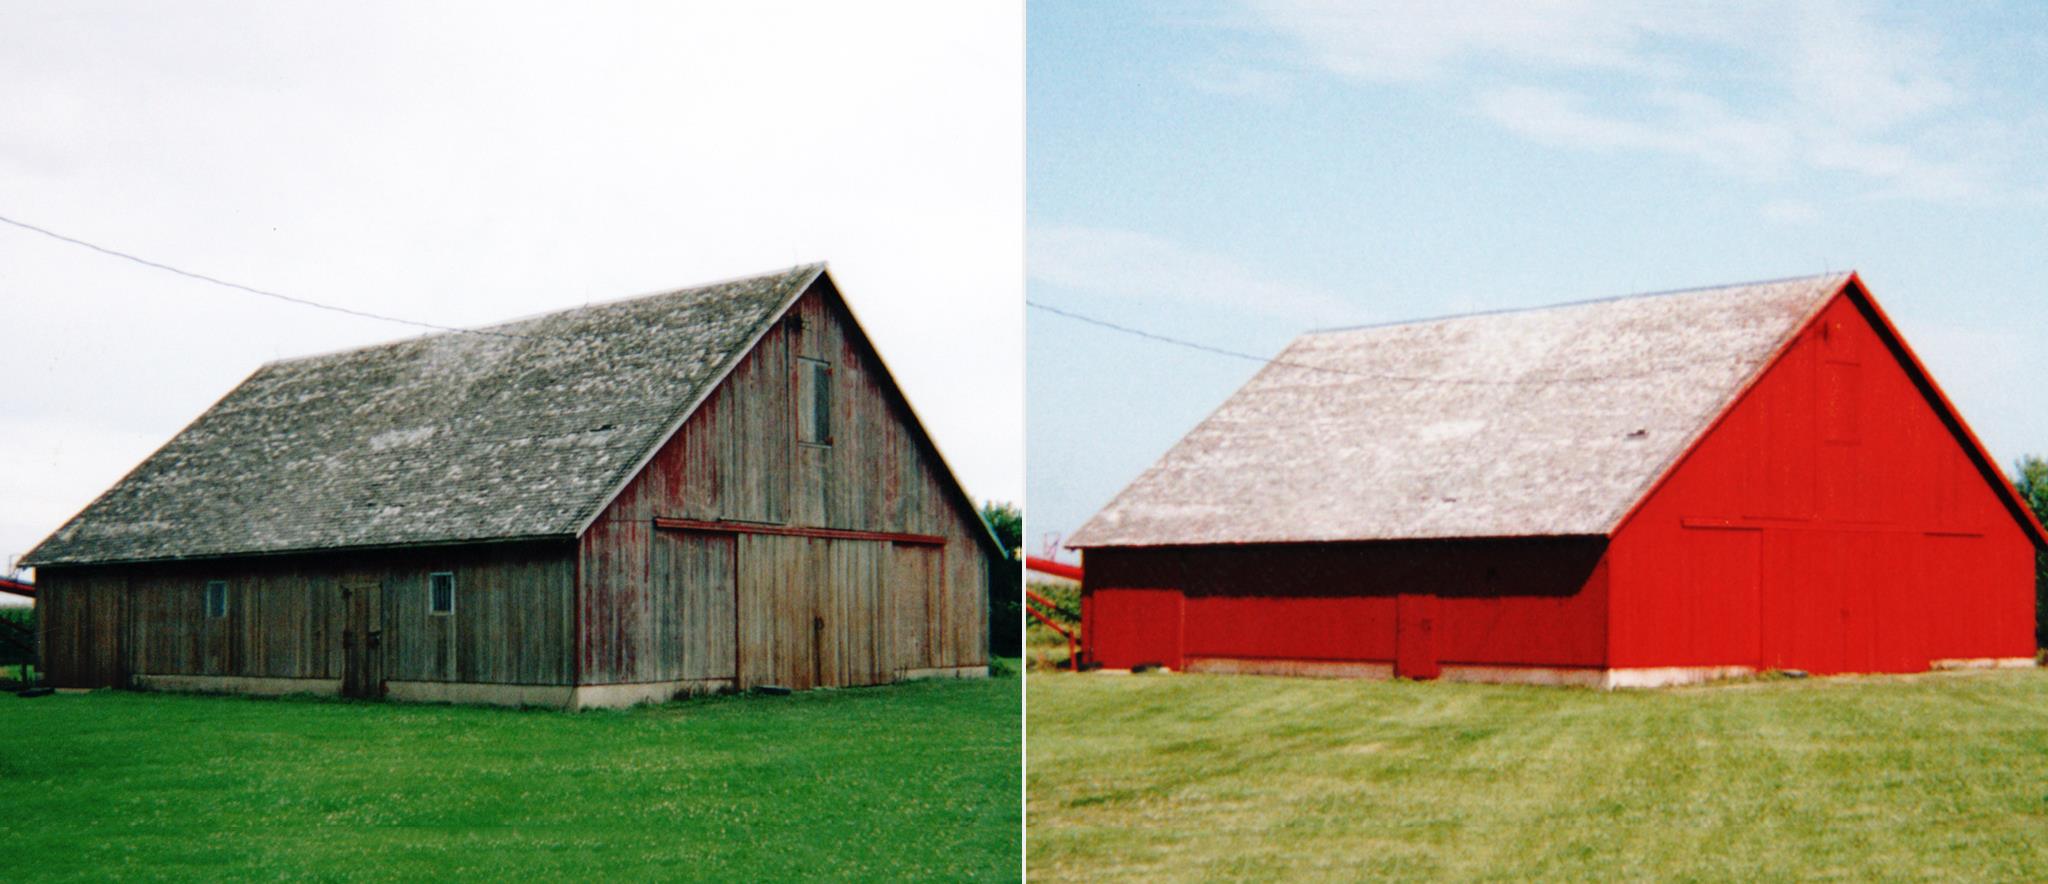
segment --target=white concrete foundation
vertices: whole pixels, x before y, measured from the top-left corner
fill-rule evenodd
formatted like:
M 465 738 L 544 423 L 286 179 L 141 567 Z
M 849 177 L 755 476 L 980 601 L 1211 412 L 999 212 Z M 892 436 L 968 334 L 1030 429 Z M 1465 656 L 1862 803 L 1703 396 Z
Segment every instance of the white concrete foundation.
M 315 679 L 183 675 L 169 674 L 138 674 L 132 677 L 138 688 L 168 692 L 229 693 L 263 696 L 278 696 L 296 694 L 339 695 L 341 687 L 341 679 Z
M 1718 667 L 1674 667 L 1606 670 L 1602 689 L 1652 688 L 1694 684 L 1724 679 L 1756 675 L 1756 668 L 1745 666 L 1722 666 Z
M 678 697 L 705 694 L 731 689 L 732 681 L 728 679 L 689 680 L 607 685 L 586 685 L 577 687 L 568 708 L 579 710 L 588 709 L 620 709 L 638 705 L 665 703 Z
M 2034 668 L 2037 664 L 2035 658 L 2027 657 L 2013 658 L 1956 658 L 1933 660 L 1929 667 L 1934 670 L 1985 669 Z

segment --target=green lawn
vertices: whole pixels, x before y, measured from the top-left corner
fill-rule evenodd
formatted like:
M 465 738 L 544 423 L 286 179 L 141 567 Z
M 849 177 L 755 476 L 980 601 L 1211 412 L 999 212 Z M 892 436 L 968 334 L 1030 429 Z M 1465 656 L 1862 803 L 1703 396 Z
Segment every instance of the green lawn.
M 1031 880 L 1348 879 L 2039 880 L 2048 875 L 2048 670 L 1899 677 L 1761 681 L 1682 689 L 1606 693 L 1552 688 L 1180 675 L 1038 674 L 1029 677 L 1028 849 Z
M 783 697 L 721 697 L 620 712 L 567 713 L 484 708 L 99 692 L 28 699 L 0 694 L 0 879 L 201 878 L 642 879 L 1017 879 L 1020 869 L 1020 684 L 1012 677 L 804 693 Z

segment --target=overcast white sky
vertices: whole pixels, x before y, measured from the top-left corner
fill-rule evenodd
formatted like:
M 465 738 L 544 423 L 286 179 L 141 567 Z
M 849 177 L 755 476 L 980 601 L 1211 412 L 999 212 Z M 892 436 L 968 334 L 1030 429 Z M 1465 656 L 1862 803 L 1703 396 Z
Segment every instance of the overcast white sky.
M 1022 500 L 1023 13 L 1015 3 L 553 4 L 151 4 L 138 2 L 0 6 L 0 213 L 188 269 L 298 296 L 442 324 L 470 325 L 824 259 L 968 490 L 978 498 Z M 0 402 L 0 554 L 21 555 L 266 360 L 405 337 L 417 330 L 279 303 L 154 271 L 0 225 L 0 333 L 7 349 Z

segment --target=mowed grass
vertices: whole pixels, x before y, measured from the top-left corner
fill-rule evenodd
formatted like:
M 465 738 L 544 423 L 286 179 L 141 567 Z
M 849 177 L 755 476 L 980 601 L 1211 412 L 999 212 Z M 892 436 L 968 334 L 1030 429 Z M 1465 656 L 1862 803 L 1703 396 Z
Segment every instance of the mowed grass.
M 1028 861 L 1031 880 L 1421 879 L 1482 880 L 2041 880 L 2048 877 L 2048 672 L 2029 670 L 1899 677 L 1761 681 L 1680 689 L 1603 693 L 1578 689 L 1185 675 L 1035 674 L 1028 679 Z
M 29 699 L 0 694 L 0 880 L 257 878 L 566 880 L 1017 879 L 1021 870 L 1020 684 L 1012 677 L 804 693 L 783 697 L 720 697 L 617 712 L 581 712 L 100 692 Z

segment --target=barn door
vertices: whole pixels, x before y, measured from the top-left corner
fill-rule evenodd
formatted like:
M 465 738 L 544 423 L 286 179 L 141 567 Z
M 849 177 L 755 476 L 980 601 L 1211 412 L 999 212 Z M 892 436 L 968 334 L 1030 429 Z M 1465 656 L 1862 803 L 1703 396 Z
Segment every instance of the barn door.
M 674 643 L 673 655 L 664 648 L 663 659 L 672 659 L 680 678 L 691 681 L 721 681 L 737 679 L 740 625 L 737 615 L 737 538 L 735 534 L 691 531 L 657 531 L 654 538 L 652 571 L 656 598 L 669 600 L 675 608 L 664 622 L 672 624 L 664 639 Z
M 1437 598 L 1434 594 L 1400 594 L 1397 598 L 1397 618 L 1395 676 L 1417 679 L 1435 679 L 1440 673 L 1436 636 Z
M 343 633 L 344 646 L 342 692 L 345 696 L 363 698 L 380 698 L 384 690 L 381 602 L 383 593 L 381 585 L 376 583 L 352 583 L 343 587 L 344 606 L 347 613 L 347 625 Z
M 737 576 L 736 659 L 737 687 L 742 690 L 769 685 L 799 689 L 813 687 L 821 667 L 817 647 L 822 621 L 813 602 L 817 583 L 824 579 L 823 545 L 813 538 L 744 534 L 739 535 L 735 564 Z

